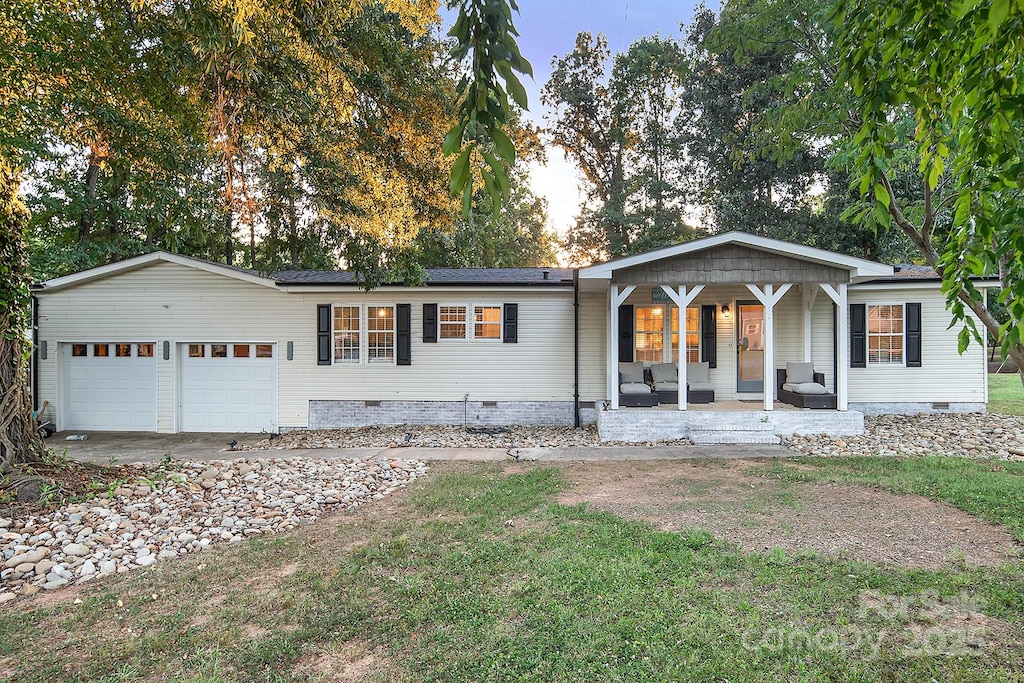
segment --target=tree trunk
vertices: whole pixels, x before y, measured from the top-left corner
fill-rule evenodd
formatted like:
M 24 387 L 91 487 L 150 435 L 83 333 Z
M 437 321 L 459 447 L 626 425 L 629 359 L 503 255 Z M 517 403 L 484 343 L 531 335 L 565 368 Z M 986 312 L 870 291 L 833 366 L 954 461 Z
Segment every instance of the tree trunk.
M 297 217 L 294 196 L 289 196 L 288 235 L 288 242 L 290 255 L 291 265 L 293 269 L 298 269 L 298 240 Z
M 97 158 L 94 154 L 90 154 L 85 179 L 85 206 L 79 221 L 79 227 L 78 236 L 79 242 L 84 242 L 89 239 L 95 223 L 96 190 L 100 169 Z
M 28 215 L 19 197 L 20 178 L 15 170 L 6 159 L 0 158 L 0 336 L 0 437 L 0 473 L 9 471 L 13 464 L 39 461 L 45 451 L 34 419 L 28 387 L 26 335 L 31 325 L 28 264 L 25 231 Z
M 229 206 L 227 210 L 225 218 L 225 263 L 230 266 L 233 265 L 234 250 L 233 235 L 233 213 Z

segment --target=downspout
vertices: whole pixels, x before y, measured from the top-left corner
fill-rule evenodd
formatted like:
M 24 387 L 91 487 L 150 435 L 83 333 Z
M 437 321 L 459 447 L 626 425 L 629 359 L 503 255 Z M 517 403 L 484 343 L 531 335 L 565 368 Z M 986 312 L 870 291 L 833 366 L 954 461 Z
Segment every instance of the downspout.
M 32 328 L 32 350 L 30 370 L 31 374 L 31 386 L 33 410 L 38 412 L 39 408 L 39 381 L 38 377 L 39 355 L 39 331 L 38 327 L 39 305 L 38 298 L 33 294 L 31 298 L 32 316 L 31 320 Z
M 579 373 L 579 288 L 578 269 L 573 268 L 574 308 L 574 427 L 580 428 L 580 414 Z

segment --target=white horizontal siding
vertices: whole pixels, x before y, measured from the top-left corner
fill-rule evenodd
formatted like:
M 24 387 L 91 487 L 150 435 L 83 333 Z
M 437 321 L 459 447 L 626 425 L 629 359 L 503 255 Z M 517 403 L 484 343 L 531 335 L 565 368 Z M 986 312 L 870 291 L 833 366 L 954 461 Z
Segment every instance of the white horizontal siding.
M 177 381 L 176 344 L 187 342 L 274 342 L 278 343 L 279 426 L 306 427 L 309 400 L 464 400 L 536 401 L 573 400 L 573 310 L 571 290 L 529 290 L 523 287 L 502 291 L 426 288 L 365 292 L 359 289 L 287 293 L 169 263 L 158 264 L 52 293 L 40 292 L 40 337 L 55 350 L 57 342 L 84 341 L 154 340 L 158 357 L 158 432 L 176 431 Z M 317 304 L 365 304 L 411 303 L 412 319 L 412 366 L 316 365 L 316 311 Z M 490 340 L 422 342 L 422 303 L 500 305 L 507 302 L 519 304 L 518 344 Z M 40 398 L 58 405 L 56 351 L 39 363 Z M 162 355 L 164 340 L 171 342 L 171 359 L 164 362 Z M 294 342 L 294 360 L 287 361 L 287 342 Z
M 948 330 L 952 315 L 946 310 L 944 298 L 938 286 L 921 286 L 895 285 L 886 289 L 859 289 L 852 286 L 849 291 L 850 304 L 891 304 L 922 303 L 922 367 L 869 365 L 865 368 L 849 368 L 849 401 L 856 402 L 973 402 L 982 403 L 986 401 L 984 351 L 980 345 L 972 343 L 963 355 L 957 354 L 959 325 Z

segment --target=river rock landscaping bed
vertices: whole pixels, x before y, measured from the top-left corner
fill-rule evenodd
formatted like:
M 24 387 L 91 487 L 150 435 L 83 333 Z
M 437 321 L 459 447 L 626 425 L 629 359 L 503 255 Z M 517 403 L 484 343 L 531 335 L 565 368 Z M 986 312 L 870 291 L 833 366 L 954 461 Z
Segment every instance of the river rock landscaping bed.
M 172 467 L 132 466 L 138 473 L 131 481 L 86 502 L 67 505 L 44 514 L 0 519 L 0 604 L 18 597 L 89 581 L 96 577 L 148 567 L 159 561 L 201 550 L 213 544 L 239 542 L 248 537 L 292 529 L 330 511 L 351 508 L 372 500 L 378 500 L 426 473 L 427 467 L 423 462 L 393 459 L 363 460 L 321 460 L 298 458 L 173 463 Z
M 516 425 L 497 427 L 466 427 L 459 425 L 397 425 L 393 426 L 372 426 L 326 430 L 295 430 L 239 448 L 244 450 L 346 448 L 386 448 L 391 447 L 510 448 L 602 446 L 595 426 L 586 426 L 581 428 L 550 426 L 528 426 Z
M 835 437 L 816 435 L 783 437 L 783 444 L 799 454 L 821 456 L 916 456 L 935 455 L 955 457 L 1024 460 L 1024 417 L 979 413 L 948 414 L 891 415 L 865 416 L 866 435 Z

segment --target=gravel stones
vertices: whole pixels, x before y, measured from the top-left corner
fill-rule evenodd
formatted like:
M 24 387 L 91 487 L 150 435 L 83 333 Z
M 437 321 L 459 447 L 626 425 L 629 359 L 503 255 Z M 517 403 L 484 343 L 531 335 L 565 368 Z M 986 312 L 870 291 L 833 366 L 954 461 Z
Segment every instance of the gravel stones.
M 297 430 L 237 448 L 248 451 L 335 448 L 383 448 L 404 446 L 419 447 L 512 448 L 602 446 L 595 427 L 589 426 L 580 428 L 552 426 L 513 426 L 470 428 L 454 425 L 398 425 L 394 426 L 375 426 L 327 430 Z
M 236 543 L 257 535 L 289 530 L 332 511 L 346 509 L 381 498 L 425 474 L 428 466 L 418 461 L 375 459 L 325 460 L 302 458 L 280 458 L 264 460 L 241 460 L 210 463 L 176 462 L 177 472 L 136 464 L 137 480 L 88 501 L 69 505 L 38 516 L 0 520 L 0 603 L 43 590 L 50 591 L 99 577 L 146 567 L 223 542 Z
M 1024 417 L 981 413 L 945 413 L 937 414 L 865 416 L 865 435 L 836 437 L 817 435 L 782 437 L 783 444 L 800 454 L 820 456 L 918 456 L 933 455 L 982 459 L 1024 460 L 1017 452 L 1024 450 Z

